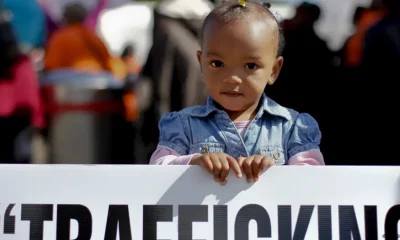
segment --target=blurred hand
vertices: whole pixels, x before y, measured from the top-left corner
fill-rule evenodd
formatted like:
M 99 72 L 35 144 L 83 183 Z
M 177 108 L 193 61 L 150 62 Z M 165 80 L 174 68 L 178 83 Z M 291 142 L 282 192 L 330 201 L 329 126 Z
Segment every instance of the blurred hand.
M 191 159 L 190 165 L 197 165 L 201 166 L 206 169 L 209 173 L 213 175 L 214 180 L 224 185 L 226 184 L 227 180 L 230 170 L 232 170 L 238 178 L 242 177 L 242 172 L 239 164 L 236 159 L 224 153 L 209 153 L 196 155 Z
M 265 170 L 274 165 L 275 165 L 275 161 L 274 161 L 269 157 L 264 156 L 260 155 L 252 155 L 254 156 L 244 157 L 240 157 L 238 158 L 238 162 L 244 173 L 248 182 L 254 182 L 258 180 L 261 173 Z

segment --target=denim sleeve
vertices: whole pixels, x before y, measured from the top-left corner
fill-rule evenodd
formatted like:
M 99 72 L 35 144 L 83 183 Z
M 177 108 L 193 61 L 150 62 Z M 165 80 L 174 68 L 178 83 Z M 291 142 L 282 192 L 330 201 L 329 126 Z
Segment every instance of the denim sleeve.
M 288 159 L 297 154 L 298 153 L 307 151 L 312 150 L 319 150 L 319 146 L 321 139 L 321 133 L 318 124 L 315 119 L 308 114 L 303 113 L 298 115 L 294 123 L 291 135 L 288 141 Z
M 185 132 L 180 115 L 176 112 L 172 112 L 163 115 L 159 122 L 159 129 L 160 133 L 158 146 L 173 150 L 181 155 L 187 155 L 189 152 L 189 140 Z

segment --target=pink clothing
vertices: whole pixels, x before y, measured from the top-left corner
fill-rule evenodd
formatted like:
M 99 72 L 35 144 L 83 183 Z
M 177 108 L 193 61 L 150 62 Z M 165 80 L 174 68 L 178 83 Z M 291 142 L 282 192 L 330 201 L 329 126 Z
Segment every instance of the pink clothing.
M 188 165 L 190 162 L 193 156 L 197 155 L 197 153 L 195 154 L 181 156 L 174 150 L 162 147 L 158 147 L 151 157 L 150 164 L 155 165 Z M 318 150 L 310 150 L 312 151 L 301 152 L 293 156 L 289 160 L 289 165 L 325 165 L 322 153 Z M 240 135 L 243 136 L 247 128 L 251 121 L 243 121 L 241 122 L 234 122 L 235 125 Z
M 107 7 L 108 1 L 109 0 L 99 0 L 99 1 L 96 7 L 90 14 L 86 20 L 85 24 L 91 29 L 95 29 L 100 15 L 103 10 Z
M 34 126 L 39 127 L 44 127 L 44 117 L 42 109 L 38 79 L 37 75 L 30 60 L 26 58 L 17 63 L 13 68 L 14 74 L 14 79 L 10 80 L 0 81 L 0 117 L 8 117 L 16 110 L 24 108 L 29 108 L 31 115 L 31 121 Z
M 237 122 L 234 122 L 235 125 L 237 130 L 242 137 L 243 137 L 246 130 L 251 121 L 241 121 Z
M 311 151 L 301 152 L 293 156 L 289 159 L 289 165 L 325 165 L 322 153 L 318 150 L 309 150 Z

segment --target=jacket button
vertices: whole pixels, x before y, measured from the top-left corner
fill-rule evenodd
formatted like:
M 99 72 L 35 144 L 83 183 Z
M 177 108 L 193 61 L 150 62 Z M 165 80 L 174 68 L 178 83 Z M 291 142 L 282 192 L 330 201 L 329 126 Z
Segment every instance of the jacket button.
M 208 147 L 206 146 L 202 146 L 204 147 L 201 147 L 200 151 L 202 154 L 207 153 L 208 153 Z

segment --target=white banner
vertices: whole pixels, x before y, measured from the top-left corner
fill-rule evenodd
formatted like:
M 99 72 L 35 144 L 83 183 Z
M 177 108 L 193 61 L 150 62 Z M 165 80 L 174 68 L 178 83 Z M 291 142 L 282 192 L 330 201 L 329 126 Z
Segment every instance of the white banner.
M 72 239 L 85 240 L 105 240 L 166 239 L 177 240 L 198 239 L 223 240 L 270 239 L 289 240 L 294 239 L 319 240 L 358 240 L 397 239 L 400 206 L 400 167 L 273 167 L 263 174 L 257 183 L 250 184 L 231 175 L 226 186 L 220 186 L 203 170 L 197 167 L 175 166 L 119 166 L 31 165 L 29 166 L 0 166 L 0 240 L 68 240 Z

